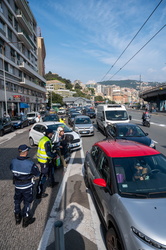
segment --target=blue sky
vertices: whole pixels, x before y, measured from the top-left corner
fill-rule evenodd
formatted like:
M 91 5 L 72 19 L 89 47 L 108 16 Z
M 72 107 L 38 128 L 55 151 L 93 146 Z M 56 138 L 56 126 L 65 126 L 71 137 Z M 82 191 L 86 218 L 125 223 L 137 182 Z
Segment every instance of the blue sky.
M 166 27 L 156 36 L 124 67 L 123 66 L 166 24 L 166 0 L 163 0 L 162 2 L 143 28 L 116 64 L 112 67 L 115 62 L 120 55 L 161 0 L 29 0 L 29 4 L 32 11 L 41 30 L 41 33 L 45 40 L 46 54 L 45 66 L 46 72 L 50 71 L 72 81 L 79 80 L 83 83 L 94 81 L 97 82 L 102 80 L 119 80 L 130 79 L 139 80 L 141 75 L 142 81 L 151 81 L 166 82 Z M 110 72 L 106 74 L 112 66 Z M 117 74 L 115 73 L 122 68 Z

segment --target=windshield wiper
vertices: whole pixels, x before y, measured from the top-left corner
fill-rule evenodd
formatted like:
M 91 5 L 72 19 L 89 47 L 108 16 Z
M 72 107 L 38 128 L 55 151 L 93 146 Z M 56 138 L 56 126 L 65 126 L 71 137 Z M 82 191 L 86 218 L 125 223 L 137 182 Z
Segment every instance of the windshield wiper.
M 165 194 L 166 194 L 166 191 L 162 191 L 158 192 L 151 192 L 148 194 L 149 196 L 152 195 Z
M 128 195 L 138 197 L 143 197 L 148 198 L 149 193 L 135 193 L 123 192 L 119 192 L 124 195 Z

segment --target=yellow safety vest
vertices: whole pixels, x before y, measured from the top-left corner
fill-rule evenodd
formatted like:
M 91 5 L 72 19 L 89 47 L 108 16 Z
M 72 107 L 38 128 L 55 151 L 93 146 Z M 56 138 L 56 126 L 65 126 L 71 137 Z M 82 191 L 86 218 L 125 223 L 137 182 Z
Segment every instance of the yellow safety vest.
M 50 159 L 52 158 L 50 157 L 46 154 L 45 146 L 44 146 L 47 141 L 50 141 L 51 144 L 51 140 L 47 137 L 45 136 L 41 138 L 38 145 L 37 156 L 38 162 L 43 163 L 47 163 L 49 158 Z

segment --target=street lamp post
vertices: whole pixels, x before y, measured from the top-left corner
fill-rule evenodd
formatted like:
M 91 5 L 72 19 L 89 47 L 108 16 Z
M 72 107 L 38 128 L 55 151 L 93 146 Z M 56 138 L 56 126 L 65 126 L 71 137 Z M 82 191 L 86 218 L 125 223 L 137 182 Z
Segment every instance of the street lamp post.
M 5 45 L 3 45 L 2 48 L 2 52 L 3 66 L 3 71 L 4 85 L 5 100 L 5 107 L 6 115 L 8 115 L 7 100 L 6 84 L 6 80 L 5 65 L 5 57 L 4 59 L 5 55 Z

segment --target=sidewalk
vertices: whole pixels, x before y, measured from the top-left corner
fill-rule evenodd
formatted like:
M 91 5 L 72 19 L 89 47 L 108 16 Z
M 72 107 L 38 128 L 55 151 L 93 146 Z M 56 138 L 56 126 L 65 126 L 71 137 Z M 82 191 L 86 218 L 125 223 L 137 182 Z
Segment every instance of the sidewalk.
M 65 246 L 65 250 L 95 250 L 99 249 L 106 250 L 103 240 L 101 227 L 101 223 L 99 219 L 92 201 L 90 193 L 86 189 L 83 178 L 82 173 L 82 168 L 84 156 L 83 150 L 73 153 L 70 162 L 64 175 L 64 177 L 50 215 L 44 232 L 38 248 L 38 250 L 55 250 L 55 245 L 54 224 L 59 220 L 63 222 L 64 240 Z

